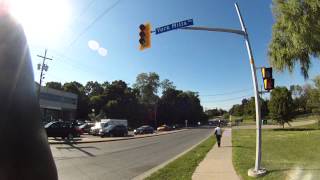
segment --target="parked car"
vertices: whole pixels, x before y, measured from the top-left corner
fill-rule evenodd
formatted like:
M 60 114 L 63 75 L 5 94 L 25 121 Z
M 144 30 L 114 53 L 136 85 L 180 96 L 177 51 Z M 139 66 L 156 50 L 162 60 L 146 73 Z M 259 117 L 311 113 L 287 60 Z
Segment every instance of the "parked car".
M 58 121 L 54 121 L 56 122 L 51 122 L 45 125 L 45 129 L 48 137 L 58 137 L 71 139 L 74 137 L 78 137 L 82 134 L 81 130 L 77 127 L 68 122 Z
M 91 127 L 92 127 L 96 124 L 92 123 L 86 123 L 81 125 L 80 124 L 79 129 L 81 129 L 83 133 L 88 133 L 89 135 Z
M 96 122 L 93 127 L 90 128 L 90 130 L 89 134 L 92 135 L 96 136 L 99 135 L 99 132 L 102 127 L 101 122 Z
M 173 129 L 171 127 L 166 125 L 161 125 L 163 126 L 159 126 L 157 129 L 157 131 L 169 131 Z
M 134 130 L 134 133 L 135 135 L 140 134 L 153 134 L 154 132 L 154 128 L 148 125 L 143 125 L 145 126 L 142 126 Z
M 99 132 L 99 135 L 102 137 L 108 136 L 111 137 L 126 136 L 128 135 L 128 131 L 126 126 L 124 125 L 108 125 L 107 127 L 103 127 Z

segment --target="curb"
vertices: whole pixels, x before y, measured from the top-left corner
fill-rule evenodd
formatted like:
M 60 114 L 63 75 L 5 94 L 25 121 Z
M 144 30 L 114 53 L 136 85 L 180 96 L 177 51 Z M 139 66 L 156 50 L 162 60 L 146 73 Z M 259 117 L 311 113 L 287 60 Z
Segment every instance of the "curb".
M 202 140 L 196 144 L 179 154 L 172 158 L 155 167 L 154 167 L 147 171 L 131 179 L 134 180 L 143 180 L 148 177 L 155 172 L 161 169 L 170 163 L 184 155 L 202 143 L 206 140 L 211 136 L 212 136 L 212 133 L 208 133 L 210 134 L 207 136 Z
M 105 142 L 118 141 L 134 139 L 138 139 L 152 137 L 166 135 L 176 133 L 182 132 L 190 129 L 183 129 L 181 130 L 168 132 L 168 133 L 155 134 L 143 136 L 139 136 L 123 138 L 115 139 L 105 139 L 101 138 L 101 140 L 91 141 L 81 141 L 83 142 L 79 141 L 79 142 L 75 141 L 73 142 L 74 141 L 67 142 L 69 141 L 55 142 L 50 142 L 48 141 L 49 144 L 76 144 L 93 143 Z

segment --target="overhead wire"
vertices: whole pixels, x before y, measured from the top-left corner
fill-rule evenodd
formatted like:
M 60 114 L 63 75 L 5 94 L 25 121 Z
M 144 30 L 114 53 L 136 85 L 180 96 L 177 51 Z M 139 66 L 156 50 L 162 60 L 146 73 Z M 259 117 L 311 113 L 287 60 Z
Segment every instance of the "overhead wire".
M 248 90 L 252 90 L 252 88 L 245 88 L 247 89 L 243 89 L 234 91 L 226 92 L 227 93 L 212 94 L 207 94 L 201 95 L 200 93 L 200 96 L 211 96 L 209 97 L 218 96 L 227 95 L 231 94 L 235 94 L 248 91 Z
M 117 0 L 116 2 L 106 9 L 98 16 L 86 27 L 79 33 L 69 45 L 66 49 L 67 50 L 71 48 L 87 31 L 91 29 L 92 26 L 96 23 L 108 13 L 119 4 L 122 0 Z
M 214 100 L 206 101 L 202 101 L 202 103 L 210 103 L 223 102 L 235 100 L 239 100 L 238 99 L 240 100 L 244 98 L 246 98 L 250 96 L 252 96 L 252 94 L 247 94 L 249 95 L 245 95 L 237 97 L 224 99 Z

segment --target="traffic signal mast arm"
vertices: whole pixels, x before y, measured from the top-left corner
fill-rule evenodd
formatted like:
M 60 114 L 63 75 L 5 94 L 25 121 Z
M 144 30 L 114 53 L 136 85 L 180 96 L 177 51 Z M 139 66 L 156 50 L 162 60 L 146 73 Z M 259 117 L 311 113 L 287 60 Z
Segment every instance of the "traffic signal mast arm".
M 255 164 L 254 168 L 250 169 L 249 168 L 248 175 L 256 177 L 262 175 L 266 173 L 266 170 L 263 168 L 261 168 L 261 142 L 262 138 L 261 129 L 261 114 L 259 98 L 260 98 L 259 94 L 258 83 L 256 73 L 256 69 L 255 65 L 252 51 L 247 31 L 240 12 L 238 5 L 235 3 L 235 7 L 238 15 L 241 26 L 241 30 L 229 29 L 220 28 L 200 27 L 184 27 L 176 28 L 174 29 L 191 30 L 199 30 L 206 31 L 223 32 L 232 33 L 240 35 L 244 37 L 246 46 L 248 53 L 250 64 L 253 84 L 255 99 L 256 121 L 256 128 L 257 132 L 256 139 L 256 153 Z M 163 29 L 161 32 L 157 32 L 157 28 L 156 30 L 156 34 L 157 34 L 168 31 L 167 29 Z M 142 49 L 146 48 L 142 44 Z M 173 31 L 173 28 L 169 29 Z M 151 35 L 151 31 L 149 31 L 150 33 Z

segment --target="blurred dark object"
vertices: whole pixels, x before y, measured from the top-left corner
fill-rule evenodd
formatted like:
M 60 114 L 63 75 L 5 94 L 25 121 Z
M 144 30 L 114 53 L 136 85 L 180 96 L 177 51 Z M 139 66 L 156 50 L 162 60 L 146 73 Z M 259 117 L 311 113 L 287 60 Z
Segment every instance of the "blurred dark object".
M 80 137 L 81 134 L 83 134 L 82 130 L 78 127 L 73 124 L 68 122 L 58 121 L 56 122 L 51 122 L 45 125 L 45 129 L 48 137 L 60 137 L 64 139 L 66 138 L 71 139 L 73 139 L 73 137 Z
M 34 80 L 30 55 L 26 39 L 22 27 L 14 21 L 13 17 L 0 12 L 0 96 L 1 101 L 0 110 L 0 140 L 1 144 L 0 153 L 0 180 L 57 180 L 57 170 L 48 143 L 46 134 L 40 120 L 40 109 L 37 97 Z M 3 10 L 0 6 L 0 11 Z

